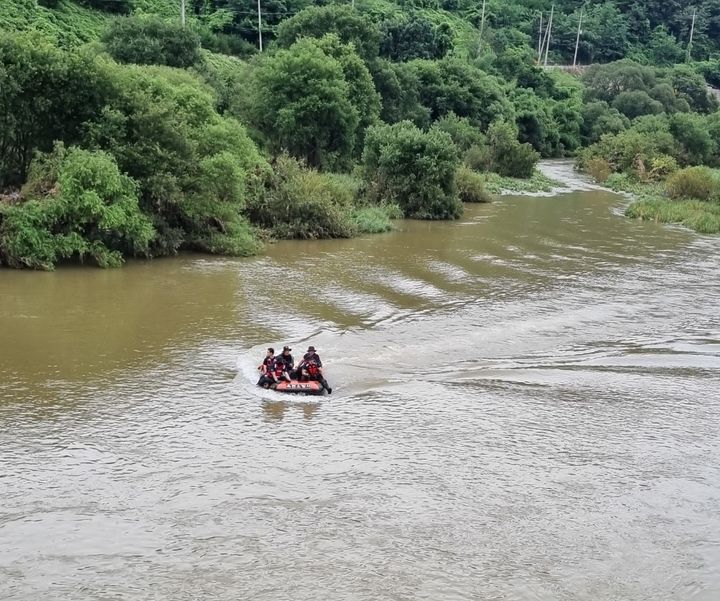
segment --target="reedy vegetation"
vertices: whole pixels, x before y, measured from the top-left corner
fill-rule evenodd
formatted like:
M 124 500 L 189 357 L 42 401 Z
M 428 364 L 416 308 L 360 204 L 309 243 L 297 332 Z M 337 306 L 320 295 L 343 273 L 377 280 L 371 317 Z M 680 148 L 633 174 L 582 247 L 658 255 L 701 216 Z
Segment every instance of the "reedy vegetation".
M 11 192 L 0 204 L 0 262 L 15 267 L 51 268 L 60 261 L 88 259 L 101 266 L 118 265 L 125 256 L 160 256 L 184 249 L 240 255 L 258 252 L 263 231 L 274 237 L 348 237 L 363 232 L 386 231 L 398 216 L 433 219 L 457 218 L 464 202 L 484 202 L 514 177 L 531 178 L 526 186 L 552 188 L 534 175 L 538 157 L 579 155 L 579 163 L 604 179 L 620 172 L 638 180 L 662 180 L 684 166 L 720 164 L 720 117 L 704 81 L 720 82 L 714 25 L 720 6 L 715 0 L 702 3 L 693 54 L 708 61 L 674 68 L 685 52 L 678 41 L 687 31 L 683 9 L 670 2 L 606 2 L 588 9 L 580 57 L 583 62 L 633 57 L 636 62 L 624 61 L 591 69 L 582 80 L 534 67 L 531 44 L 538 24 L 537 2 L 490 2 L 484 40 L 478 45 L 478 4 L 449 0 L 440 5 L 400 5 L 382 0 L 358 0 L 356 10 L 346 5 L 313 6 L 310 0 L 274 0 L 265 4 L 265 53 L 255 54 L 254 0 L 188 0 L 188 28 L 178 26 L 175 1 L 159 0 L 7 0 L 0 5 L 0 188 Z M 572 55 L 577 11 L 570 1 L 558 3 L 552 59 L 562 61 Z M 692 172 L 667 186 L 682 196 L 697 195 L 698 173 Z M 712 190 L 703 202 L 709 207 L 718 195 Z

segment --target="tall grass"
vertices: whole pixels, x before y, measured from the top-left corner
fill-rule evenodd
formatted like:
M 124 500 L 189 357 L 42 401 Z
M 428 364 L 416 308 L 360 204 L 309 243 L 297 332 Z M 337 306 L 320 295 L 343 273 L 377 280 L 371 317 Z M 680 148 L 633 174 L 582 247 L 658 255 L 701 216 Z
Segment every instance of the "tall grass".
M 628 206 L 625 213 L 628 217 L 663 223 L 680 224 L 700 233 L 707 234 L 720 233 L 720 202 L 707 202 L 695 200 L 673 200 L 661 197 L 645 196 Z
M 566 187 L 563 183 L 552 179 L 544 175 L 536 170 L 530 179 L 521 179 L 501 176 L 495 173 L 487 173 L 483 175 L 485 182 L 485 189 L 492 194 L 500 194 L 504 192 L 527 193 L 550 192 L 555 189 Z
M 358 233 L 381 233 L 391 231 L 395 229 L 391 220 L 402 218 L 402 210 L 396 205 L 372 205 L 357 208 L 353 213 L 353 221 Z

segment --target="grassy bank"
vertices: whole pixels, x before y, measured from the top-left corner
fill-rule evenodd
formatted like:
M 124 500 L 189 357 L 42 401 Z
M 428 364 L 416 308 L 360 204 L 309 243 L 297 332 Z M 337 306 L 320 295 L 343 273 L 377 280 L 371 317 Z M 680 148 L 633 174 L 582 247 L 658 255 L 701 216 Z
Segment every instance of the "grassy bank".
M 528 194 L 546 192 L 550 192 L 558 188 L 562 188 L 567 187 L 561 182 L 550 178 L 536 170 L 530 179 L 524 179 L 505 177 L 501 176 L 495 173 L 488 173 L 484 175 L 485 189 L 490 193 L 496 195 L 506 193 Z
M 641 182 L 627 175 L 615 174 L 608 179 L 605 185 L 615 191 L 628 193 L 633 196 L 633 200 L 626 209 L 625 216 L 632 218 L 662 223 L 683 225 L 699 233 L 708 234 L 715 234 L 720 233 L 720 202 L 716 200 L 702 200 L 687 198 L 673 199 L 668 196 L 664 184 L 660 182 Z

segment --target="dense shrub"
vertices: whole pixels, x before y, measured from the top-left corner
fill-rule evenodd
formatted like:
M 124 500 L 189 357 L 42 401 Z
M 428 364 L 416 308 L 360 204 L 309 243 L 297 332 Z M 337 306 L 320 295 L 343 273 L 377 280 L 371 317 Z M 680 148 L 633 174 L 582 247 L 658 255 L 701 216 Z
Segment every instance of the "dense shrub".
M 358 233 L 379 233 L 391 231 L 393 228 L 392 220 L 402 218 L 402 210 L 396 205 L 370 205 L 357 208 L 352 214 L 352 218 L 355 228 Z
M 485 188 L 483 177 L 462 164 L 456 171 L 455 176 L 455 182 L 459 198 L 462 202 L 473 203 L 482 203 L 491 202 L 492 198 Z
M 647 164 L 660 155 L 669 155 L 673 156 L 677 153 L 675 140 L 669 132 L 658 127 L 655 131 L 645 131 L 635 128 L 615 134 L 603 135 L 599 142 L 583 150 L 579 155 L 580 165 L 586 165 L 591 158 L 602 158 L 609 162 L 613 171 L 622 172 L 628 172 L 633 170 L 638 166 L 638 162 Z M 657 121 L 648 121 L 647 125 L 657 126 Z
M 373 201 L 399 204 L 406 217 L 425 219 L 444 219 L 458 217 L 462 211 L 462 206 L 457 197 L 454 182 L 455 172 L 459 163 L 456 149 L 449 135 L 436 129 L 424 133 L 410 122 L 403 122 L 393 125 L 376 125 L 368 130 L 363 158 L 364 175 L 368 184 L 369 196 Z
M 685 99 L 692 110 L 704 113 L 711 113 L 718 109 L 718 101 L 708 92 L 704 78 L 686 65 L 680 65 L 672 69 L 669 74 L 670 83 L 678 96 Z
M 474 126 L 467 118 L 459 117 L 453 113 L 449 113 L 441 118 L 433 124 L 434 128 L 449 134 L 459 151 L 464 152 L 475 146 L 482 146 L 485 142 L 485 137 L 478 127 Z
M 708 84 L 716 88 L 720 88 L 720 59 L 715 59 L 694 64 L 695 69 L 704 77 Z
M 66 152 L 60 144 L 49 158 L 40 158 L 33 168 L 26 193 L 45 192 L 45 196 L 6 206 L 0 205 L 0 260 L 8 266 L 52 269 L 59 261 L 71 259 L 83 260 L 87 255 L 101 267 L 117 266 L 121 263 L 125 254 L 145 253 L 154 233 L 149 219 L 140 212 L 136 185 L 130 178 L 120 173 L 112 157 L 102 152 L 93 152 L 72 148 Z
M 670 175 L 676 172 L 679 167 L 675 158 L 667 155 L 658 155 L 651 160 L 650 165 L 650 170 L 648 174 L 649 179 L 656 181 L 660 181 L 665 179 Z
M 631 91 L 648 91 L 656 85 L 657 77 L 654 68 L 646 67 L 629 60 L 622 60 L 604 65 L 594 65 L 589 68 L 583 78 L 586 88 L 585 95 L 590 100 L 603 100 L 607 102 L 612 102 L 614 98 L 622 92 Z
M 716 142 L 709 132 L 706 118 L 700 115 L 680 113 L 672 116 L 669 120 L 669 131 L 682 148 L 678 157 L 681 163 L 694 165 L 708 163 L 711 159 L 716 149 Z
M 528 178 L 532 176 L 536 164 L 540 157 L 530 144 L 520 143 L 517 139 L 517 131 L 511 124 L 500 121 L 492 124 L 488 130 L 487 139 L 491 157 L 491 170 L 501 175 L 509 177 Z
M 666 182 L 666 191 L 669 196 L 674 199 L 685 198 L 692 198 L 702 200 L 709 200 L 717 191 L 718 183 L 713 173 L 709 168 L 703 167 L 690 167 L 676 172 L 669 176 Z
M 463 154 L 463 163 L 473 171 L 480 172 L 489 171 L 492 167 L 492 156 L 489 147 L 484 143 L 481 145 L 473 145 Z
M 152 218 L 157 234 L 151 245 L 151 255 L 172 254 L 182 247 L 212 252 L 246 255 L 255 252 L 258 246 L 241 213 L 245 205 L 246 187 L 263 167 L 264 162 L 243 127 L 235 120 L 217 115 L 213 94 L 192 74 L 165 67 L 148 67 L 107 65 L 111 87 L 110 99 L 101 115 L 86 127 L 85 144 L 112 153 L 121 169 L 135 179 L 140 187 L 141 209 Z
M 168 22 L 156 17 L 127 17 L 116 19 L 101 38 L 109 54 L 118 61 L 124 63 L 164 65 L 183 68 L 190 67 L 200 61 L 200 47 L 198 35 L 190 29 L 175 23 Z
M 272 235 L 278 238 L 344 238 L 352 236 L 356 231 L 352 216 L 353 206 L 352 190 L 342 180 L 338 181 L 330 175 L 319 173 L 313 169 L 309 169 L 300 161 L 283 153 L 274 162 L 272 171 L 267 173 L 261 191 L 248 203 L 247 214 L 253 223 L 270 231 Z
M 587 161 L 585 168 L 587 172 L 596 182 L 601 183 L 606 182 L 612 173 L 612 168 L 610 164 L 606 159 L 596 157 Z
M 466 117 L 474 124 L 483 129 L 488 127 L 492 121 L 503 118 L 510 120 L 514 120 L 514 110 L 499 80 L 463 60 L 451 56 L 439 61 L 415 60 L 411 64 L 419 80 L 419 91 L 422 104 L 430 110 L 431 120 L 437 120 L 451 111 L 460 117 Z
M 629 120 L 615 108 L 611 108 L 606 101 L 596 101 L 585 104 L 582 109 L 582 115 L 581 138 L 583 146 L 593 144 L 600 140 L 602 135 L 618 133 L 626 129 L 629 125 Z
M 649 96 L 653 99 L 659 102 L 662 106 L 664 111 L 668 113 L 683 112 L 688 112 L 690 109 L 688 102 L 683 98 L 678 97 L 670 84 L 666 82 L 662 82 L 653 87 L 649 92 Z

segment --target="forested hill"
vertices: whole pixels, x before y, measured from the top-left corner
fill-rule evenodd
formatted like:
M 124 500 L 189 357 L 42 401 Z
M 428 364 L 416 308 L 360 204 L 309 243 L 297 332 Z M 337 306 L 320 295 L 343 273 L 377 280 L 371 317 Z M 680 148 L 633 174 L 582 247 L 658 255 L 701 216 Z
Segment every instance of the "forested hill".
M 487 0 L 484 30 L 487 43 L 524 44 L 537 48 L 541 23 L 545 29 L 553 5 L 554 13 L 549 58 L 552 63 L 573 61 L 579 18 L 583 12 L 578 58 L 580 63 L 606 62 L 626 57 L 656 65 L 664 65 L 685 60 L 694 12 L 696 16 L 691 56 L 697 60 L 706 60 L 720 52 L 720 0 L 611 0 L 604 2 L 590 2 L 582 0 Z M 393 2 L 386 0 L 358 0 L 353 4 L 382 27 L 381 53 L 390 58 L 429 58 L 450 50 L 472 55 L 478 51 L 477 42 L 482 19 L 482 0 L 413 0 Z M 105 14 L 152 14 L 167 18 L 179 18 L 180 0 L 4 0 L 0 5 L 0 29 L 34 28 L 57 34 L 67 43 L 85 42 L 98 36 Z M 244 54 L 253 50 L 242 42 L 258 47 L 257 0 L 186 0 L 187 16 L 209 46 L 224 52 Z M 310 6 L 332 4 L 323 0 L 261 0 L 262 32 L 266 45 L 273 39 L 281 22 Z M 82 7 L 95 8 L 99 12 L 85 11 Z
M 512 176 L 546 187 L 534 169 L 539 158 L 573 156 L 601 182 L 618 175 L 668 189 L 673 199 L 691 198 L 704 203 L 688 205 L 696 230 L 720 231 L 720 178 L 707 168 L 720 166 L 720 112 L 706 84 L 720 82 L 718 19 L 720 0 L 707 0 L 690 9 L 675 1 L 587 3 L 541 0 L 489 1 L 450 0 L 433 4 L 365 0 L 316 6 L 311 0 L 260 0 L 262 29 L 258 30 L 257 0 L 185 0 L 185 24 L 180 21 L 180 0 L 1 0 L 0 5 L 0 265 L 48 269 L 68 260 L 113 267 L 129 256 L 154 257 L 187 250 L 236 255 L 255 254 L 266 238 L 327 238 L 388 231 L 392 218 L 451 219 L 461 215 L 464 202 L 484 202 Z M 537 66 L 542 36 L 549 64 L 571 63 L 582 18 L 578 63 L 596 63 L 580 78 Z M 679 221 L 675 203 L 662 219 Z M 691 16 L 695 15 L 694 44 L 688 47 Z

